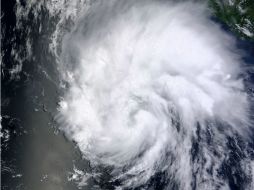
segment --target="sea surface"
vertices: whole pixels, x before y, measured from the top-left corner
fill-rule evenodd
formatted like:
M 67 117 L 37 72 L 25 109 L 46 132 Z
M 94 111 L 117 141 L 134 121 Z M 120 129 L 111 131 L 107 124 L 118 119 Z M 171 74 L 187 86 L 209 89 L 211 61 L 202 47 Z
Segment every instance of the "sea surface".
M 110 173 L 111 169 L 100 166 L 104 171 L 99 168 L 94 168 L 90 161 L 86 159 L 76 142 L 65 135 L 65 131 L 59 130 L 59 124 L 56 119 L 60 102 L 64 95 L 64 87 L 69 85 L 61 81 L 58 67 L 61 51 L 61 42 L 64 35 L 72 30 L 78 14 L 90 7 L 92 3 L 88 1 L 71 1 L 67 2 L 53 1 L 21 1 L 10 0 L 2 2 L 1 20 L 2 24 L 1 30 L 2 44 L 1 50 L 2 58 L 1 81 L 1 117 L 2 121 L 1 152 L 1 189 L 6 190 L 15 189 L 26 190 L 56 190 L 89 189 L 115 189 L 121 185 L 121 181 L 113 180 Z M 220 178 L 228 184 L 228 189 L 252 189 L 254 178 L 254 138 L 244 139 L 236 135 L 225 139 L 229 153 L 219 170 Z M 243 77 L 246 89 L 253 104 L 254 85 L 254 43 L 239 38 L 230 33 L 226 26 L 222 26 L 227 33 L 235 38 L 237 46 L 243 56 L 244 63 L 243 68 L 244 72 Z M 154 175 L 147 183 L 140 186 L 126 189 L 180 189 L 178 184 L 169 184 L 166 173 L 161 172 Z M 197 159 L 199 147 L 198 142 L 193 142 L 192 158 Z M 244 168 L 238 164 L 243 160 L 248 160 L 252 168 L 248 165 Z M 249 130 L 250 137 L 254 137 L 254 127 Z M 192 189 L 197 189 L 198 184 L 192 184 Z M 251 116 L 253 120 L 253 105 L 251 105 Z

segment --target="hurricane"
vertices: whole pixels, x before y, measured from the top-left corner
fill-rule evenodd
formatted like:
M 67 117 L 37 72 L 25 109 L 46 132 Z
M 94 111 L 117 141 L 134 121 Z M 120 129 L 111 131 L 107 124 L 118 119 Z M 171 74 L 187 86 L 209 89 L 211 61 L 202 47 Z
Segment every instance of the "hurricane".
M 92 168 L 101 174 L 96 177 L 102 179 L 106 172 L 108 176 L 108 182 L 114 185 L 114 189 L 148 189 L 149 185 L 162 181 L 163 185 L 160 189 L 230 189 L 229 182 L 220 174 L 229 167 L 224 162 L 233 156 L 232 148 L 241 150 L 244 145 L 237 144 L 237 139 L 250 140 L 249 132 L 253 123 L 251 117 L 250 99 L 243 81 L 244 70 L 242 64 L 241 52 L 236 47 L 234 38 L 223 30 L 215 21 L 210 18 L 210 13 L 205 4 L 198 4 L 194 2 L 149 1 L 114 1 L 97 1 L 86 11 L 80 16 L 70 32 L 63 37 L 61 60 L 58 66 L 64 87 L 64 93 L 59 104 L 57 118 L 61 130 L 66 134 L 67 138 L 75 142 L 80 150 L 84 159 L 88 160 Z M 254 164 L 243 151 L 237 162 L 239 163 L 235 169 L 241 173 L 243 179 L 249 179 L 242 185 L 248 189 L 253 188 L 253 178 Z

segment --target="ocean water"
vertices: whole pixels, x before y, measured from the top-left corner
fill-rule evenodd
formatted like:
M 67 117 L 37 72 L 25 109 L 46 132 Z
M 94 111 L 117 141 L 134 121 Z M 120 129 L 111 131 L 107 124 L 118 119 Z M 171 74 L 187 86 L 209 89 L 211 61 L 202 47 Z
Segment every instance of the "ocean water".
M 2 3 L 2 74 L 1 109 L 2 123 L 1 152 L 1 189 L 165 189 L 253 189 L 254 177 L 253 106 L 254 50 L 253 43 L 239 39 L 218 23 L 212 20 L 205 5 L 190 2 L 177 4 L 166 1 L 106 1 L 40 1 L 10 1 Z

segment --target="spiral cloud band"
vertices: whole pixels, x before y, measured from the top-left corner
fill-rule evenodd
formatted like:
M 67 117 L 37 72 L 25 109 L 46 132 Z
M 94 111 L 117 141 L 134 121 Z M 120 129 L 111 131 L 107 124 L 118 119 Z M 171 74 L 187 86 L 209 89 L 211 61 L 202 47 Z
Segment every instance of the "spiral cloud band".
M 63 44 L 62 61 L 60 67 L 63 79 L 68 83 L 64 97 L 60 104 L 58 117 L 62 129 L 70 139 L 76 142 L 84 157 L 95 166 L 109 167 L 111 181 L 120 181 L 119 187 L 138 187 L 144 185 L 159 173 L 164 175 L 168 179 L 167 186 L 176 187 L 180 189 L 191 189 L 194 185 L 198 189 L 205 189 L 228 188 L 227 184 L 220 178 L 217 172 L 228 152 L 225 141 L 226 137 L 236 135 L 245 136 L 248 129 L 248 99 L 241 77 L 241 60 L 237 53 L 233 39 L 216 24 L 210 20 L 205 7 L 190 2 L 186 3 L 175 3 L 163 1 L 98 1 L 85 13 L 77 21 L 73 30 L 65 36 Z M 198 150 L 193 149 L 195 142 L 199 146 Z

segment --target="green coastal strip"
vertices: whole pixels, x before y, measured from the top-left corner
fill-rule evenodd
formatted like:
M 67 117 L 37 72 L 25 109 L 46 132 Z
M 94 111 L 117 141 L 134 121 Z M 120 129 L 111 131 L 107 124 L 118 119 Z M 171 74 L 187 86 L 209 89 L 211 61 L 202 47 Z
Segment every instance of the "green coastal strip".
M 216 17 L 217 17 L 223 22 L 229 26 L 231 30 L 237 34 L 240 38 L 250 40 L 254 40 L 254 0 L 209 0 L 209 4 L 213 11 Z

